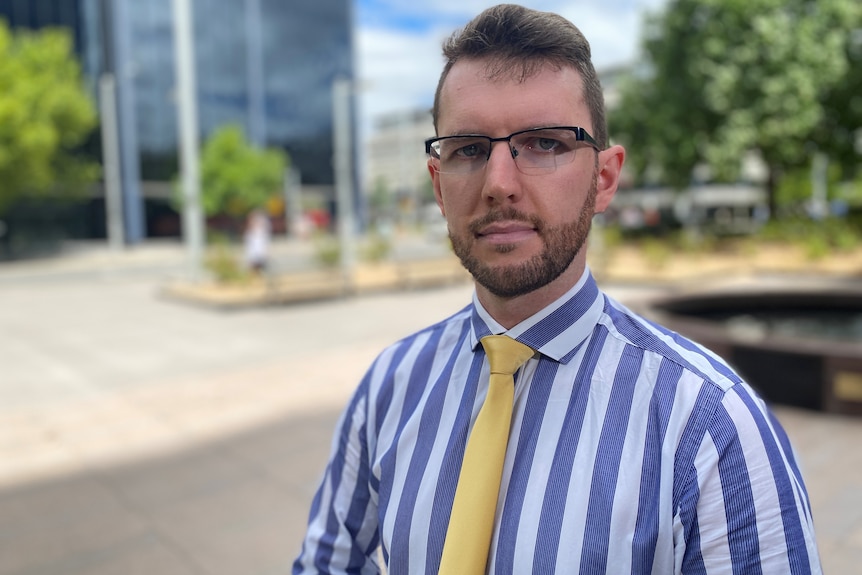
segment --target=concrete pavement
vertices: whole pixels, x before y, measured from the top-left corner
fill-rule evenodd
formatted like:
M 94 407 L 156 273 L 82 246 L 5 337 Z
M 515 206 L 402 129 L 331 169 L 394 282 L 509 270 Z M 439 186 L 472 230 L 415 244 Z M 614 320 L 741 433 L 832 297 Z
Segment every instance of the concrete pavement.
M 288 574 L 303 531 L 310 500 L 321 473 L 338 413 L 371 360 L 384 345 L 459 309 L 468 302 L 472 288 L 466 284 L 431 290 L 375 295 L 302 305 L 219 312 L 187 306 L 158 298 L 158 288 L 166 278 L 181 271 L 184 261 L 174 245 L 123 256 L 100 254 L 17 266 L 0 264 L 0 488 L 0 575 Z M 782 408 L 775 409 L 799 451 L 811 498 L 826 573 L 858 573 L 862 552 L 862 420 Z M 625 301 L 648 293 L 640 288 L 613 286 L 608 290 Z

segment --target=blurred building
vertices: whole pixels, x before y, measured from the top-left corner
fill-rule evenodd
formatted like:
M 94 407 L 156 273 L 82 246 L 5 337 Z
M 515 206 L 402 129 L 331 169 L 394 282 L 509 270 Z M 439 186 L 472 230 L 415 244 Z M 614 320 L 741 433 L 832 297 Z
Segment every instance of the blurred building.
M 226 124 L 240 124 L 251 142 L 264 146 L 280 147 L 287 151 L 300 175 L 302 189 L 331 210 L 334 204 L 333 119 L 332 85 L 337 78 L 354 79 L 352 2 L 343 0 L 191 0 L 196 69 L 198 117 L 202 143 L 215 129 Z M 98 98 L 100 78 L 109 73 L 115 79 L 126 241 L 133 244 L 145 237 L 180 234 L 180 218 L 171 207 L 170 196 L 178 164 L 178 135 L 175 87 L 173 0 L 0 0 L 0 18 L 5 18 L 13 28 L 67 27 L 72 31 L 78 56 L 94 98 Z M 105 237 L 104 220 L 94 217 L 89 237 Z M 102 190 L 97 191 L 89 209 L 104 212 Z M 353 180 L 356 184 L 356 161 L 352 161 Z M 101 155 L 100 144 L 94 142 L 94 152 Z
M 392 215 L 401 219 L 421 218 L 423 204 L 433 203 L 424 145 L 424 141 L 435 134 L 430 109 L 395 112 L 378 117 L 366 148 L 367 169 L 364 174 L 366 189 L 372 197 L 386 198 L 391 205 Z M 371 201 L 372 206 L 377 202 Z

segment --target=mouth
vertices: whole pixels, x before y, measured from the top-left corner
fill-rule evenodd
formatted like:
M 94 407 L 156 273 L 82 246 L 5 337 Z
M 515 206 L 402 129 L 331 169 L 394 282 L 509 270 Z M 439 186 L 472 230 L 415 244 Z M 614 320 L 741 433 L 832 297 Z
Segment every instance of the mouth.
M 494 244 L 513 244 L 535 236 L 537 229 L 531 224 L 519 221 L 511 221 L 507 222 L 497 222 L 483 227 L 476 232 L 477 239 L 482 239 Z

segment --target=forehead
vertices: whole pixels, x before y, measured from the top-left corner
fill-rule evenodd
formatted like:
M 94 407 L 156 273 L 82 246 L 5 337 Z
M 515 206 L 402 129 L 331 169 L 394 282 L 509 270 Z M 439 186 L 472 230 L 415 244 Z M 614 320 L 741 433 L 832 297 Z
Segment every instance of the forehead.
M 535 127 L 555 125 L 578 125 L 590 129 L 588 109 L 584 101 L 583 91 L 583 81 L 579 72 L 571 66 L 559 67 L 547 64 L 541 66 L 532 74 L 523 77 L 520 66 L 509 68 L 513 71 L 490 75 L 486 60 L 462 60 L 453 65 L 441 88 L 439 106 L 438 132 L 442 135 L 473 132 L 488 133 L 492 131 L 510 132 Z

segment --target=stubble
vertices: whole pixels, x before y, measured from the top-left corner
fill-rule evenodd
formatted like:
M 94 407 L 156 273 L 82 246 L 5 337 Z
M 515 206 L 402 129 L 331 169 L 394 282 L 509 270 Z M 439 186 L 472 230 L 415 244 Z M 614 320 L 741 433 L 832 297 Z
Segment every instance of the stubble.
M 527 294 L 547 285 L 557 278 L 569 267 L 576 256 L 585 247 L 589 234 L 596 200 L 597 182 L 593 176 L 593 182 L 576 220 L 550 227 L 536 217 L 524 214 L 512 207 L 490 212 L 482 218 L 471 223 L 466 237 L 457 236 L 450 231 L 449 235 L 455 253 L 477 282 L 498 297 L 511 298 Z M 530 223 L 536 230 L 544 246 L 542 251 L 526 261 L 511 265 L 491 266 L 470 253 L 479 229 L 498 221 L 521 221 Z M 496 247 L 497 253 L 508 253 L 518 249 L 516 244 L 503 244 Z

